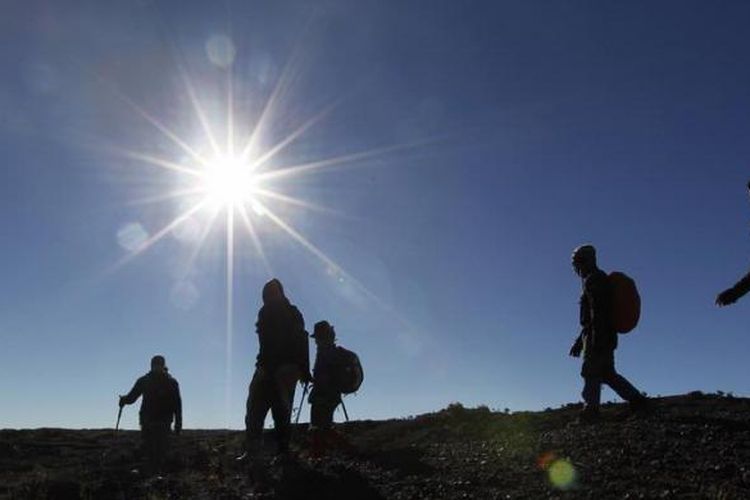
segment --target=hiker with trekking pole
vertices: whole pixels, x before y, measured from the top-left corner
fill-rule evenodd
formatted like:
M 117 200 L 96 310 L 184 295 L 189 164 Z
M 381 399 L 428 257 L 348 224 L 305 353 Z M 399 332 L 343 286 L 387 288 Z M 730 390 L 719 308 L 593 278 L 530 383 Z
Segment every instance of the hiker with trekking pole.
M 648 401 L 632 384 L 615 370 L 614 354 L 618 344 L 618 333 L 626 333 L 635 328 L 640 314 L 640 299 L 632 279 L 619 272 L 614 272 L 608 275 L 598 267 L 595 248 L 591 245 L 583 245 L 575 249 L 572 256 L 572 263 L 574 270 L 582 279 L 582 294 L 580 300 L 580 317 L 581 331 L 570 350 L 569 354 L 574 357 L 584 356 L 581 372 L 584 382 L 583 393 L 584 407 L 578 420 L 585 423 L 597 421 L 600 416 L 599 412 L 602 383 L 607 384 L 623 399 L 629 402 L 632 411 L 639 412 L 647 409 Z
M 178 382 L 168 372 L 164 356 L 156 355 L 151 358 L 151 370 L 145 375 L 138 379 L 128 394 L 119 397 L 119 409 L 115 432 L 118 430 L 123 407 L 133 403 L 142 396 L 139 418 L 141 430 L 142 449 L 146 462 L 145 473 L 149 475 L 160 473 L 169 447 L 169 434 L 174 419 L 174 434 L 179 435 L 182 428 L 182 404 Z
M 302 314 L 286 297 L 281 282 L 276 278 L 265 284 L 262 293 L 263 304 L 259 311 L 256 324 L 259 346 L 255 371 L 249 386 L 246 407 L 245 423 L 246 427 L 245 450 L 238 460 L 251 462 L 252 458 L 261 450 L 263 429 L 266 416 L 271 411 L 274 423 L 274 432 L 278 454 L 283 458 L 288 457 L 291 434 L 291 421 L 296 383 L 308 384 L 311 380 L 309 365 L 309 343 Z
M 357 391 L 363 380 L 363 372 L 357 355 L 353 352 L 336 345 L 336 333 L 332 325 L 327 321 L 318 321 L 314 327 L 314 332 L 311 336 L 315 341 L 317 350 L 315 363 L 313 371 L 313 387 L 309 397 L 311 408 L 310 428 L 311 432 L 311 454 L 314 458 L 324 454 L 326 449 L 332 445 L 346 446 L 344 440 L 333 428 L 333 417 L 336 408 L 341 405 L 348 422 L 349 418 L 341 394 L 349 394 Z

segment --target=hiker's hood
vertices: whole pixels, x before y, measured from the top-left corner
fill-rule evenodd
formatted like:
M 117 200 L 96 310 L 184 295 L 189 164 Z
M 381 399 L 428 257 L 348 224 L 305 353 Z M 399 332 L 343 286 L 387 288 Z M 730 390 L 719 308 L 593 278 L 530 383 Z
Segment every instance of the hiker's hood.
M 279 280 L 274 278 L 265 284 L 263 288 L 262 295 L 263 301 L 265 305 L 271 302 L 282 301 L 286 298 L 284 294 L 283 286 Z

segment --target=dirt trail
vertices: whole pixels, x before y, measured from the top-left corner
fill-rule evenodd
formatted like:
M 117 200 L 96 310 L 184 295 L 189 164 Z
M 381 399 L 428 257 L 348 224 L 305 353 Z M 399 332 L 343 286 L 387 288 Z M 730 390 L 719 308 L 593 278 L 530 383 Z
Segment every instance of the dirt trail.
M 338 427 L 353 447 L 316 461 L 307 457 L 303 430 L 298 429 L 298 459 L 281 464 L 270 455 L 260 458 L 253 469 L 233 459 L 240 449 L 241 432 L 188 430 L 172 443 L 174 454 L 162 478 L 145 478 L 139 473 L 138 432 L 126 431 L 114 435 L 112 430 L 79 430 L 49 429 L 0 431 L 0 498 L 35 499 L 103 498 L 112 499 L 164 498 L 233 499 L 328 499 L 593 498 L 750 498 L 750 399 L 697 394 L 656 399 L 654 413 L 644 417 L 629 417 L 625 405 L 606 405 L 602 422 L 593 426 L 575 424 L 577 406 L 539 412 L 497 413 L 484 408 L 466 409 L 456 404 L 438 412 L 404 420 L 354 422 Z

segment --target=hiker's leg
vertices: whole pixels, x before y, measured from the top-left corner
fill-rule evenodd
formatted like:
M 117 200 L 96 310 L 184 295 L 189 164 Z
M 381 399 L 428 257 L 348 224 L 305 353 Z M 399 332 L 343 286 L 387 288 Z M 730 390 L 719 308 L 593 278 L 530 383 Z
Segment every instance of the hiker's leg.
M 154 423 L 153 447 L 154 463 L 154 472 L 158 474 L 163 472 L 165 462 L 168 449 L 168 445 L 170 428 L 170 424 L 165 422 Z
M 623 400 L 630 402 L 642 399 L 644 398 L 635 387 L 626 379 L 617 373 L 615 368 L 614 351 L 611 351 L 602 356 L 599 361 L 597 368 L 602 381 L 615 391 Z
M 624 400 L 629 402 L 639 401 L 645 397 L 625 378 L 614 370 L 605 377 L 604 382 L 611 388 Z
M 151 428 L 147 423 L 141 422 L 141 448 L 142 464 L 141 471 L 147 476 L 151 474 L 153 462 L 152 458 L 153 454 L 152 449 L 152 441 L 153 443 Z
M 271 394 L 269 394 L 269 385 L 263 370 L 258 367 L 249 386 L 246 407 L 245 423 L 246 427 L 246 450 L 249 451 L 256 449 L 259 445 L 261 440 L 265 419 L 270 407 Z
M 293 408 L 295 389 L 300 376 L 299 368 L 295 365 L 287 364 L 279 367 L 274 374 L 274 380 L 275 384 L 273 394 L 271 401 L 271 409 L 274 421 L 274 429 L 277 440 L 278 448 L 280 452 L 286 452 L 288 449 L 290 434 L 291 417 Z
M 317 429 L 326 429 L 330 428 L 332 421 L 332 412 L 328 403 L 321 398 L 316 398 L 311 405 L 310 422 L 311 426 Z
M 329 430 L 333 428 L 334 414 L 336 409 L 340 403 L 340 399 L 332 397 L 324 401 L 323 407 L 321 412 L 323 413 L 321 423 L 321 429 Z
M 584 387 L 582 393 L 585 408 L 591 411 L 597 411 L 600 405 L 602 379 L 596 377 L 584 377 Z
M 161 461 L 161 445 L 160 426 L 158 422 L 143 422 L 141 426 L 142 447 L 144 458 L 144 463 L 143 472 L 148 476 L 154 475 L 160 473 Z
M 585 404 L 585 409 L 591 411 L 598 411 L 600 405 L 601 391 L 603 359 L 599 356 L 590 355 L 586 355 L 582 364 L 581 375 L 584 379 L 584 387 L 582 392 L 582 396 Z
M 341 399 L 339 394 L 328 387 L 321 386 L 319 387 L 314 387 L 310 397 L 311 407 L 311 426 L 321 429 L 327 429 L 331 427 L 333 422 L 333 415 L 336 408 L 340 403 Z
M 317 457 L 322 456 L 329 447 L 336 441 L 336 437 L 333 433 L 333 418 L 335 410 L 341 400 L 325 394 L 317 394 L 312 403 L 311 410 L 312 442 L 312 456 Z

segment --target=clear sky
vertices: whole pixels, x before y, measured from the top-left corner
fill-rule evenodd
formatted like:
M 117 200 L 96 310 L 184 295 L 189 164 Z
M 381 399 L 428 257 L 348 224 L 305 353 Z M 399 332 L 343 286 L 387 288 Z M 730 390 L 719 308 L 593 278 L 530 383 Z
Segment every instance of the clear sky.
M 620 341 L 618 369 L 649 395 L 720 389 L 748 396 L 750 297 L 725 310 L 713 306 L 714 296 L 746 272 L 750 263 L 750 203 L 745 193 L 750 155 L 750 61 L 747 32 L 750 10 L 748 2 L 329 1 L 315 2 L 57 1 L 5 1 L 0 8 L 0 221 L 3 233 L 0 261 L 0 427 L 113 427 L 117 400 L 148 367 L 150 355 L 162 352 L 182 389 L 186 427 L 242 427 L 246 393 L 257 350 L 254 322 L 264 281 L 278 276 L 309 325 L 323 318 L 335 324 L 341 344 L 360 353 L 367 377 L 359 394 L 346 400 L 350 415 L 356 419 L 406 416 L 439 409 L 454 401 L 503 409 L 540 409 L 580 399 L 579 362 L 566 356 L 577 329 L 579 281 L 570 268 L 570 251 L 581 242 L 596 244 L 604 270 L 623 270 L 637 279 L 644 304 L 639 329 Z M 162 232 L 195 204 L 193 171 L 215 150 L 242 149 L 260 121 L 247 161 L 262 159 L 258 176 L 310 163 L 319 166 L 272 178 L 243 205 L 257 241 L 250 236 L 239 208 L 228 232 L 226 207 L 202 207 Z M 137 426 L 137 408 L 130 407 L 122 418 L 126 428 Z

